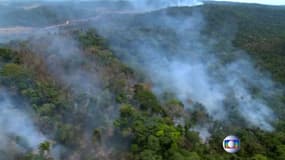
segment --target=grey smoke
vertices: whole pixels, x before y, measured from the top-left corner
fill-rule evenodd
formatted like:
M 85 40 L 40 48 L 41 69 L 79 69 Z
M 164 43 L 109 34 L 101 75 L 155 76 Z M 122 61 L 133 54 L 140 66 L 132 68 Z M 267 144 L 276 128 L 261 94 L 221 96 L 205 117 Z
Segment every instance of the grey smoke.
M 201 33 L 205 26 L 205 20 L 202 14 L 196 10 L 191 16 L 187 15 L 173 16 L 163 13 L 159 13 L 155 18 L 147 14 L 145 16 L 137 15 L 138 18 L 124 17 L 117 17 L 107 16 L 95 24 L 101 34 L 109 40 L 115 51 L 124 61 L 139 71 L 141 71 L 150 79 L 153 84 L 153 89 L 158 96 L 166 92 L 172 92 L 189 108 L 194 107 L 189 101 L 194 102 L 198 102 L 203 105 L 210 116 L 216 120 L 225 121 L 234 117 L 230 110 L 237 110 L 240 116 L 246 121 L 248 126 L 254 126 L 269 131 L 273 131 L 272 123 L 275 117 L 273 112 L 262 97 L 252 95 L 250 88 L 253 86 L 258 87 L 263 96 L 270 96 L 272 90 L 274 90 L 274 84 L 268 76 L 255 69 L 249 57 L 243 52 L 231 46 L 231 43 L 224 43 L 224 48 L 228 51 L 224 54 L 235 58 L 223 65 L 220 52 L 214 49 L 220 40 L 205 36 Z M 155 31 L 149 34 L 141 31 L 149 29 Z M 141 18 L 141 21 L 136 19 Z
M 48 33 L 43 33 L 40 35 L 33 35 L 35 39 L 31 40 L 30 48 L 34 48 L 35 49 L 34 53 L 39 53 L 44 57 L 46 65 L 48 66 L 49 72 L 61 81 L 66 86 L 72 88 L 76 93 L 92 95 L 96 95 L 100 90 L 100 86 L 99 81 L 97 75 L 94 70 L 95 64 L 89 66 L 90 70 L 88 71 L 85 64 L 88 64 L 89 60 L 84 55 L 83 51 L 79 49 L 79 44 L 71 37 L 67 36 L 65 37 L 61 35 L 57 34 L 52 35 L 48 35 Z M 40 49 L 43 43 L 48 43 L 48 46 L 44 45 L 44 49 L 42 50 Z M 37 38 L 43 38 L 43 42 Z M 42 37 L 49 37 L 45 38 Z
M 4 157 L 0 157 L 0 159 L 4 158 L 5 160 L 13 157 L 13 151 L 14 149 L 14 154 L 25 151 L 30 149 L 34 150 L 38 148 L 39 144 L 46 140 L 45 136 L 38 130 L 34 123 L 29 114 L 19 108 L 25 106 L 25 103 L 19 104 L 14 104 L 13 101 L 6 92 L 5 90 L 1 89 L 0 92 L 0 151 L 10 156 Z M 15 140 L 15 138 L 19 139 L 20 137 L 20 142 Z
M 118 107 L 114 99 L 114 95 L 107 88 L 107 82 L 102 80 L 102 75 L 101 71 L 103 70 L 91 54 L 96 54 L 85 51 L 76 39 L 63 29 L 54 28 L 50 30 L 32 34 L 28 42 L 28 47 L 35 55 L 40 56 L 47 68 L 48 72 L 58 84 L 69 92 L 71 99 L 70 107 L 74 113 L 70 113 L 66 119 L 77 119 L 72 116 L 81 116 L 81 120 L 73 123 L 81 127 L 80 138 L 76 137 L 80 142 L 76 148 L 71 150 L 64 145 L 54 149 L 53 150 L 55 157 L 59 157 L 63 154 L 68 152 L 68 159 L 79 159 L 95 153 L 99 157 L 108 157 L 110 152 L 113 148 L 110 146 L 107 132 L 109 130 L 102 130 L 101 142 L 100 147 L 96 147 L 93 143 L 92 136 L 93 130 L 97 128 L 101 129 L 104 128 L 113 129 L 113 121 L 119 116 Z M 88 153 L 84 153 L 87 151 L 88 149 Z
M 138 70 L 143 72 L 154 85 L 153 91 L 159 96 L 168 91 L 173 93 L 189 108 L 193 108 L 193 104 L 188 101 L 199 102 L 204 106 L 209 115 L 216 120 L 225 121 L 231 118 L 231 110 L 236 110 L 250 126 L 259 127 L 270 132 L 274 129 L 271 124 L 274 120 L 274 114 L 263 97 L 253 96 L 250 90 L 252 85 L 260 89 L 261 94 L 266 96 L 272 94 L 267 90 L 272 90 L 274 85 L 272 81 L 255 69 L 250 59 L 241 50 L 233 51 L 231 44 L 225 44 L 225 48 L 231 48 L 224 54 L 234 56 L 235 60 L 228 62 L 227 64 L 221 65 L 220 53 L 216 53 L 215 46 L 219 40 L 205 36 L 201 33 L 206 23 L 202 14 L 199 11 L 190 16 L 189 15 L 176 17 L 165 14 L 161 14 L 157 17 L 145 16 L 141 22 L 136 21 L 136 19 L 128 19 L 129 14 L 114 14 L 103 15 L 95 21 L 94 25 L 100 32 L 104 36 L 109 40 L 116 54 L 128 64 Z M 83 92 L 90 96 L 101 92 L 100 84 L 95 70 L 86 70 L 77 67 L 84 62 L 90 62 L 87 58 L 83 56 L 76 42 L 68 37 L 55 36 L 48 42 L 47 52 L 42 52 L 48 65 L 50 72 L 60 79 L 61 82 L 72 88 L 76 91 Z M 200 5 L 204 2 L 195 0 L 160 0 L 156 1 L 152 0 L 129 0 L 135 10 L 144 11 L 156 10 L 169 7 L 192 6 Z M 162 30 L 163 33 L 152 33 L 150 34 L 142 33 L 140 29 L 150 29 Z M 36 38 L 33 42 L 32 46 L 41 46 Z M 96 64 L 93 64 L 92 68 L 96 68 Z M 198 125 L 198 129 L 203 130 Z M 134 11 L 130 9 L 129 12 Z
M 203 142 L 207 142 L 207 140 L 211 137 L 211 133 L 209 131 L 210 126 L 204 125 L 206 126 L 197 125 L 196 126 L 190 129 L 191 130 L 199 133 L 199 135 Z
M 173 7 L 190 6 L 201 5 L 203 4 L 203 0 L 128 0 L 128 2 L 129 2 L 133 5 L 135 9 L 141 9 L 146 11 L 149 10 L 155 10 L 169 7 Z

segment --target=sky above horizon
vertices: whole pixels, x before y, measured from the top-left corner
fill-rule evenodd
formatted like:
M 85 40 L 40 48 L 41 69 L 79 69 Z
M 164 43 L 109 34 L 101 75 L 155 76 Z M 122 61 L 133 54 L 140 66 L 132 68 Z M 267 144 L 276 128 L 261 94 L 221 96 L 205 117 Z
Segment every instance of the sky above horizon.
M 250 3 L 254 3 L 270 5 L 285 5 L 285 0 L 212 0 L 215 1 L 224 1 L 233 2 Z M 14 1 L 20 2 L 37 1 L 75 1 L 73 2 L 80 1 L 89 1 L 87 0 L 0 0 L 0 4 L 2 2 L 16 2 Z M 200 1 L 198 0 L 188 0 L 191 1 Z M 139 0 L 130 0 L 133 1 L 141 1 Z M 98 1 L 96 0 L 88 0 L 91 1 Z M 184 1 L 188 1 L 186 0 L 181 0 Z M 170 1 L 172 0 L 168 0 Z
M 257 3 L 261 4 L 274 5 L 285 5 L 285 0 L 215 0 L 218 1 L 229 1 L 234 2 L 249 3 Z

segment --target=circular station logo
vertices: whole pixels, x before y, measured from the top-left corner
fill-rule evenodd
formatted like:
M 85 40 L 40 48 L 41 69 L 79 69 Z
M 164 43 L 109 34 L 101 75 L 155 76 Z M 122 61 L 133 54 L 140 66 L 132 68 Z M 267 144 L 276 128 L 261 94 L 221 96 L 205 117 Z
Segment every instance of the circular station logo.
M 240 139 L 238 137 L 231 135 L 229 136 L 227 136 L 223 141 L 223 147 L 226 152 L 231 153 L 235 153 L 239 151 L 240 149 Z

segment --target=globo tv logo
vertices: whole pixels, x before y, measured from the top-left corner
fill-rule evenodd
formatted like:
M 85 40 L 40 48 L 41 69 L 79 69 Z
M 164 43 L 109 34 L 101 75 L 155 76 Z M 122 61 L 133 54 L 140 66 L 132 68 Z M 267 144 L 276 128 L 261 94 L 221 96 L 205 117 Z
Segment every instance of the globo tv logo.
M 231 153 L 235 153 L 239 151 L 240 149 L 240 141 L 238 137 L 231 135 L 229 136 L 227 136 L 223 141 L 223 147 L 226 152 Z

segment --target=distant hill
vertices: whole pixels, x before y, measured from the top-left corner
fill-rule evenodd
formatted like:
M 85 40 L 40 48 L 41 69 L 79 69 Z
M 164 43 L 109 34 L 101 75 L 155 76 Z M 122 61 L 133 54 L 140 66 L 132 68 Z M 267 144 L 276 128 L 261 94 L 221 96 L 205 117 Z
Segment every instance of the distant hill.
M 237 32 L 235 38 L 233 42 L 236 46 L 245 50 L 255 58 L 258 64 L 262 67 L 268 70 L 272 73 L 273 77 L 283 83 L 285 83 L 285 14 L 285 10 L 284 6 L 270 6 L 249 4 L 229 3 L 222 4 L 217 3 L 213 4 L 207 4 L 203 6 L 203 11 L 207 17 L 207 20 L 209 25 L 208 29 L 213 36 L 218 28 L 230 21 L 234 21 L 237 26 Z M 221 37 L 225 35 L 220 34 Z
M 285 8 L 281 6 L 273 6 L 250 4 L 223 2 L 207 2 L 203 5 L 194 7 L 174 7 L 170 8 L 138 15 L 127 14 L 124 16 L 114 14 L 110 21 L 119 26 L 111 30 L 117 31 L 120 37 L 116 37 L 111 35 L 111 39 L 122 38 L 130 39 L 130 37 L 123 36 L 126 34 L 134 38 L 140 35 L 151 35 L 149 34 L 159 35 L 156 27 L 164 28 L 164 26 L 158 22 L 160 21 L 155 22 L 155 18 L 159 19 L 160 15 L 165 14 L 175 17 L 183 16 L 185 17 L 190 16 L 197 11 L 201 12 L 204 16 L 206 25 L 202 32 L 206 35 L 219 40 L 221 44 L 223 41 L 232 42 L 234 46 L 248 52 L 248 53 L 258 65 L 257 67 L 262 70 L 266 70 L 270 72 L 275 80 L 277 80 L 282 83 L 285 83 Z M 128 20 L 133 29 L 129 30 L 130 29 L 125 30 L 125 26 L 117 24 L 120 21 L 124 22 Z M 163 37 L 173 38 L 169 32 L 166 31 L 161 33 Z M 151 22 L 147 19 L 153 19 Z

